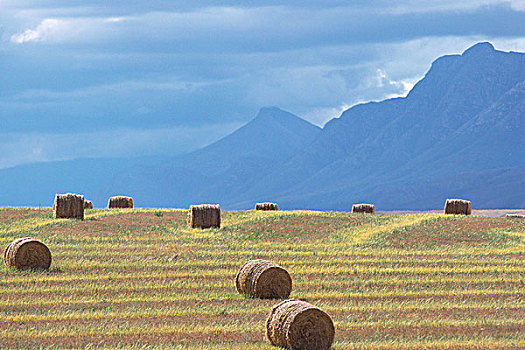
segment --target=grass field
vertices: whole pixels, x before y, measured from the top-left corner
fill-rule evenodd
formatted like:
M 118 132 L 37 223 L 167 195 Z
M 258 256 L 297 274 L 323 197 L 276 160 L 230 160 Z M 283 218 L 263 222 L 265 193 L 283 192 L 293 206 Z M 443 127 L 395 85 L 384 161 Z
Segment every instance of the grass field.
M 270 309 L 279 301 L 250 299 L 236 293 L 234 278 L 242 264 L 252 258 L 269 259 L 286 268 L 294 279 L 291 297 L 305 299 L 331 314 L 336 327 L 334 349 L 525 349 L 525 221 L 499 218 L 444 216 L 439 214 L 377 215 L 319 212 L 222 212 L 222 229 L 199 230 L 186 228 L 186 210 L 88 210 L 85 221 L 53 219 L 51 209 L 0 209 L 0 245 L 4 248 L 15 238 L 29 236 L 42 240 L 52 250 L 53 258 L 50 272 L 18 271 L 2 266 L 0 273 L 0 348 L 91 348 L 154 349 L 172 348 L 219 349 L 274 349 L 265 338 L 265 321 Z

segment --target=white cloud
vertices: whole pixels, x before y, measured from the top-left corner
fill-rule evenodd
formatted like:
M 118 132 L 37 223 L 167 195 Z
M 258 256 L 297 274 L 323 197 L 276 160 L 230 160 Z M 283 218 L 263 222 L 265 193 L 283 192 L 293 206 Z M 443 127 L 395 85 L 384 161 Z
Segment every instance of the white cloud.
M 346 110 L 352 106 L 347 104 L 343 104 L 338 107 L 323 107 L 311 109 L 303 113 L 301 116 L 303 119 L 307 120 L 316 125 L 323 127 L 326 122 L 334 118 L 338 117 Z
M 122 37 L 127 35 L 126 29 L 118 31 L 114 27 L 124 22 L 129 22 L 135 19 L 134 17 L 66 17 L 62 18 L 45 18 L 33 29 L 29 28 L 22 32 L 11 35 L 10 41 L 17 44 L 21 44 L 31 42 L 66 43 L 88 43 L 101 42 L 113 40 L 118 37 Z M 29 17 L 29 21 L 34 21 L 34 17 Z
M 104 19 L 104 22 L 109 23 L 117 23 L 132 20 L 132 18 L 130 17 L 111 17 Z
M 513 10 L 520 11 L 525 11 L 525 0 L 464 0 L 460 1 L 454 0 L 428 0 L 424 1 L 416 0 L 409 0 L 407 1 L 402 1 L 392 2 L 392 5 L 385 7 L 381 12 L 396 14 L 421 13 L 467 12 L 470 12 L 483 7 L 494 6 L 509 5 Z
M 379 68 L 377 71 L 377 77 L 376 75 L 377 83 L 377 87 L 387 91 L 391 90 L 395 91 L 389 94 L 386 94 L 385 98 L 405 97 L 415 84 L 415 82 L 411 81 L 404 80 L 398 81 L 390 79 L 387 74 L 383 69 Z
M 49 18 L 44 20 L 34 29 L 28 29 L 23 32 L 19 34 L 15 34 L 11 36 L 11 41 L 15 43 L 20 44 L 28 42 L 35 42 L 47 40 L 55 36 L 62 31 L 67 30 L 68 25 L 66 21 L 62 20 Z
M 525 0 L 511 0 L 510 3 L 512 8 L 517 11 L 525 11 Z
M 525 51 L 525 38 L 444 37 L 437 39 L 433 37 L 425 37 L 400 43 L 388 43 L 364 45 L 359 47 L 360 57 L 351 57 L 348 61 L 351 65 L 285 67 L 267 71 L 252 82 L 248 98 L 255 100 L 261 105 L 278 105 L 293 112 L 317 125 L 322 125 L 331 118 L 337 117 L 346 109 L 356 104 L 398 97 L 405 97 L 413 87 L 426 73 L 435 59 L 446 54 L 458 54 L 477 42 L 487 40 L 493 42 L 497 50 Z M 326 62 L 333 61 L 330 48 L 325 48 L 324 55 L 315 59 Z M 334 48 L 339 56 L 344 52 L 352 52 L 358 49 L 352 46 Z M 316 54 L 305 51 L 292 52 L 295 57 L 311 57 Z

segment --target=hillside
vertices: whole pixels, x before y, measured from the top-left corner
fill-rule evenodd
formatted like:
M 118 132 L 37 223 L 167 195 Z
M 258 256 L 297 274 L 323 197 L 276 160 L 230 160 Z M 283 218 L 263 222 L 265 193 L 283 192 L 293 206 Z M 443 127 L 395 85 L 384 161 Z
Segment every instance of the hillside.
M 224 171 L 240 162 L 249 161 L 257 158 L 266 160 L 270 163 L 284 161 L 301 151 L 304 147 L 321 133 L 320 128 L 290 113 L 275 107 L 266 107 L 261 109 L 254 119 L 231 134 L 212 144 L 183 157 L 182 161 L 185 167 L 193 169 L 200 169 L 205 173 L 218 174 Z
M 195 201 L 208 201 L 213 202 L 226 199 L 241 184 L 245 185 L 258 176 L 262 169 L 266 170 L 275 167 L 302 149 L 320 133 L 321 129 L 292 114 L 275 107 L 261 109 L 254 119 L 228 136 L 204 148 L 186 155 L 177 157 L 160 157 L 120 159 L 80 159 L 72 161 L 31 164 L 8 169 L 0 170 L 0 181 L 3 185 L 0 191 L 0 205 L 9 206 L 47 206 L 52 204 L 55 193 L 72 192 L 82 193 L 93 200 L 96 207 L 105 207 L 109 196 L 121 193 L 129 194 L 133 196 L 137 205 L 145 207 L 175 207 L 186 206 Z
M 293 209 L 347 210 L 356 202 L 373 202 L 381 210 L 410 209 L 423 210 L 441 208 L 446 197 L 459 197 L 473 200 L 475 208 L 525 208 L 525 121 L 525 53 L 497 51 L 490 43 L 479 43 L 466 50 L 463 54 L 443 56 L 435 60 L 426 74 L 405 97 L 357 105 L 345 111 L 341 116 L 330 121 L 321 129 L 292 114 L 274 107 L 262 109 L 254 119 L 228 136 L 204 148 L 184 156 L 142 160 L 90 161 L 85 164 L 79 161 L 19 167 L 0 171 L 0 179 L 5 186 L 0 194 L 0 205 L 36 205 L 52 201 L 54 193 L 64 191 L 82 192 L 94 200 L 95 206 L 103 207 L 111 194 L 131 194 L 139 207 L 186 207 L 192 203 L 204 202 L 219 203 L 227 209 L 247 209 L 258 201 L 277 201 L 282 208 Z
M 15 238 L 30 235 L 44 242 L 51 250 L 53 259 L 50 271 L 17 271 L 2 264 L 0 268 L 0 348 L 95 348 L 276 349 L 265 338 L 265 322 L 271 308 L 281 300 L 263 300 L 237 294 L 234 281 L 237 272 L 246 261 L 256 258 L 269 259 L 287 269 L 293 280 L 292 298 L 305 299 L 326 311 L 333 319 L 336 328 L 334 349 L 474 349 L 516 349 L 525 347 L 525 304 L 523 298 L 525 263 L 525 221 L 500 218 L 465 217 L 425 214 L 396 216 L 319 212 L 222 212 L 222 228 L 204 230 L 187 228 L 185 210 L 88 210 L 84 221 L 69 219 L 54 220 L 50 210 L 0 208 L 0 246 L 5 247 Z
M 358 201 L 373 201 L 390 209 L 403 209 L 406 204 L 415 209 L 430 209 L 442 204 L 444 198 L 453 195 L 477 198 L 499 196 L 500 200 L 491 204 L 506 207 L 525 207 L 525 200 L 504 196 L 514 191 L 525 197 L 523 185 L 515 186 L 525 168 L 525 122 L 523 86 L 525 82 L 525 54 L 497 52 L 489 43 L 480 43 L 467 50 L 461 55 L 444 56 L 436 60 L 427 74 L 406 97 L 355 106 L 344 112 L 341 117 L 330 121 L 325 127 L 322 134 L 306 149 L 292 158 L 281 170 L 282 177 L 291 181 L 277 183 L 272 189 L 277 195 L 277 200 L 287 206 L 300 204 L 300 208 L 335 209 L 347 209 L 350 203 Z M 505 193 L 491 187 L 488 182 L 480 182 L 477 172 L 504 171 L 516 175 L 504 180 Z M 468 174 L 474 179 L 477 191 L 462 191 L 462 183 L 454 184 L 453 179 Z M 415 197 L 409 202 L 405 200 L 403 191 L 391 191 L 395 186 L 414 187 Z M 446 188 L 435 182 L 437 173 L 441 182 L 449 180 Z M 430 183 L 434 190 L 427 188 L 420 183 Z M 262 192 L 262 188 L 255 188 L 252 193 Z M 490 205 L 479 201 L 476 205 Z
M 220 203 L 228 208 L 228 201 L 238 196 L 242 196 L 247 187 L 253 186 L 262 175 L 272 170 L 277 171 L 286 160 L 303 149 L 321 133 L 321 129 L 288 112 L 274 108 L 262 108 L 254 119 L 228 136 L 202 149 L 181 157 L 166 160 L 165 163 L 147 167 L 132 167 L 115 177 L 113 182 L 109 184 L 106 193 L 133 193 L 139 202 L 149 207 L 186 207 L 193 203 L 199 202 Z

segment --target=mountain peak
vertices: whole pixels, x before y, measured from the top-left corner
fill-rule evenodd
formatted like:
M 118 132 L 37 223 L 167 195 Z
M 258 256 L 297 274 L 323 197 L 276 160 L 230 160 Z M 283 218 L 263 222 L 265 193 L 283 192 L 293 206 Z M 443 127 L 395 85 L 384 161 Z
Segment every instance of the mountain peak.
M 466 57 L 467 56 L 475 56 L 484 55 L 492 53 L 496 51 L 493 45 L 489 42 L 481 42 L 472 46 L 463 52 L 462 56 Z
M 270 107 L 262 107 L 259 111 L 257 115 L 252 121 L 247 124 L 253 126 L 257 125 L 257 127 L 270 127 L 270 125 L 282 127 L 289 130 L 294 132 L 303 128 L 320 130 L 320 128 L 301 118 L 296 115 L 286 111 L 274 106 Z
M 263 107 L 261 108 L 256 116 L 256 119 L 263 119 L 279 117 L 284 116 L 291 116 L 296 117 L 296 116 L 277 107 L 273 106 L 268 106 L 270 107 Z
M 193 153 L 198 155 L 192 160 L 198 163 L 213 163 L 215 167 L 213 171 L 227 167 L 244 157 L 264 157 L 274 160 L 284 160 L 310 142 L 321 132 L 320 128 L 293 114 L 275 107 L 265 107 L 260 109 L 256 117 L 229 135 Z M 221 166 L 215 166 L 218 162 Z
M 430 69 L 426 74 L 424 78 L 417 83 L 408 95 L 412 97 L 422 94 L 437 94 L 437 88 L 443 94 L 449 92 L 454 95 L 453 89 L 459 89 L 473 92 L 471 96 L 481 96 L 481 90 L 485 95 L 495 87 L 476 85 L 464 85 L 479 78 L 478 74 L 492 74 L 496 69 L 500 76 L 498 80 L 512 83 L 516 74 L 512 73 L 513 67 L 519 67 L 519 64 L 508 58 L 509 54 L 505 52 L 496 50 L 490 42 L 479 42 L 468 48 L 461 54 L 454 54 L 441 56 L 434 61 Z M 438 99 L 434 100 L 439 103 Z

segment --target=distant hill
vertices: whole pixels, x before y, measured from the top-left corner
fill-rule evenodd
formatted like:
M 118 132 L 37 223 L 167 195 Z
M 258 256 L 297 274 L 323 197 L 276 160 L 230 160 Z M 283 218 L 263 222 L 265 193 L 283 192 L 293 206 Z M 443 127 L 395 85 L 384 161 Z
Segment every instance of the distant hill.
M 317 137 L 321 132 L 320 128 L 290 113 L 275 107 L 266 107 L 261 109 L 255 118 L 228 136 L 208 146 L 182 157 L 185 166 L 203 170 L 209 173 L 216 174 L 226 170 L 238 162 L 256 158 L 265 159 L 272 162 L 286 160 L 298 152 L 307 144 Z
M 135 167 L 125 170 L 123 176 L 117 176 L 111 184 L 106 192 L 117 193 L 132 193 L 137 196 L 138 202 L 150 206 L 185 207 L 192 203 L 201 202 L 225 203 L 228 199 L 241 196 L 246 187 L 250 187 L 263 173 L 276 169 L 293 155 L 299 152 L 321 133 L 320 128 L 292 114 L 275 107 L 262 108 L 254 119 L 228 136 L 204 148 L 183 156 L 167 160 L 165 164 L 146 167 Z
M 53 206 L 55 193 L 64 193 L 71 192 L 84 194 L 88 199 L 94 199 L 96 207 L 103 207 L 107 205 L 109 192 L 104 192 L 103 188 L 114 178 L 122 174 L 124 170 L 139 164 L 158 164 L 162 158 L 155 157 L 146 159 L 135 158 L 129 159 L 80 159 L 69 161 L 50 162 L 22 165 L 7 169 L 0 170 L 0 206 Z
M 460 197 L 473 200 L 474 208 L 525 208 L 525 57 L 524 53 L 496 51 L 490 43 L 478 43 L 460 55 L 448 55 L 436 59 L 424 78 L 418 82 L 406 97 L 357 105 L 345 111 L 341 116 L 330 121 L 322 130 L 294 115 L 276 108 L 263 108 L 253 120 L 230 135 L 202 149 L 181 157 L 139 160 L 89 160 L 25 166 L 0 171 L 1 184 L 0 205 L 49 205 L 55 192 L 68 191 L 84 192 L 95 200 L 95 206 L 104 206 L 108 196 L 119 193 L 133 195 L 138 206 L 161 207 L 185 207 L 191 203 L 207 202 L 220 204 L 227 209 L 250 209 L 256 201 L 269 200 L 276 201 L 284 208 L 334 210 L 348 210 L 354 202 L 374 202 L 378 209 L 435 209 L 441 207 L 446 197 Z
M 245 201 L 237 202 L 240 207 L 248 205 L 250 199 L 270 186 L 272 191 L 277 194 L 274 198 L 284 206 L 307 208 L 347 210 L 352 202 L 371 201 L 386 209 L 429 209 L 441 206 L 448 195 L 476 199 L 491 200 L 476 205 L 495 207 L 525 207 L 525 188 L 522 175 L 525 168 L 525 54 L 496 51 L 490 43 L 480 43 L 467 50 L 461 55 L 444 56 L 436 60 L 427 74 L 406 97 L 359 105 L 346 110 L 340 118 L 334 119 L 325 126 L 323 133 L 302 152 L 298 153 L 278 171 L 283 181 L 273 183 L 270 179 L 278 174 L 269 174 L 259 187 L 250 190 Z M 491 178 L 482 174 L 497 174 L 502 183 L 494 184 Z

